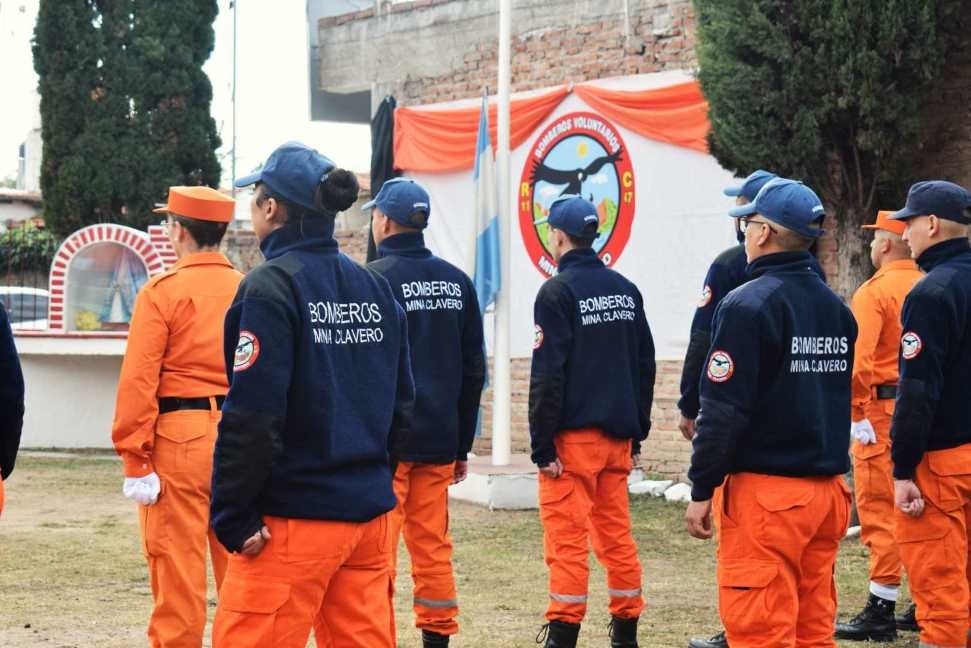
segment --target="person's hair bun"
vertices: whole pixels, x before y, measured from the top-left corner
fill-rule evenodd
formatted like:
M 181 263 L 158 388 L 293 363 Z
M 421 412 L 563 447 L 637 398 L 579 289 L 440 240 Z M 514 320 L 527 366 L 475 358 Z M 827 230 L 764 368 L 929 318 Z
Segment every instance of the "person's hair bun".
M 354 173 L 340 168 L 332 170 L 320 185 L 319 190 L 320 204 L 326 211 L 339 212 L 346 210 L 356 202 L 359 194 L 359 184 Z

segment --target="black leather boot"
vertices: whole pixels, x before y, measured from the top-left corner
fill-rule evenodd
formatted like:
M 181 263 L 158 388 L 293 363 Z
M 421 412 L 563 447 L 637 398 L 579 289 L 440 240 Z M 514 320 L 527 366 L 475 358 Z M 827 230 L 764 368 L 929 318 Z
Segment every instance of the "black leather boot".
M 901 631 L 918 632 L 920 631 L 916 618 L 916 605 L 912 603 L 903 614 L 895 617 L 896 628 Z
M 834 636 L 839 639 L 858 641 L 872 641 L 889 642 L 897 639 L 897 628 L 894 616 L 895 603 L 870 594 L 867 604 L 860 613 L 848 622 L 844 623 L 837 623 Z
M 728 648 L 725 632 L 723 631 L 708 639 L 700 639 L 696 638 L 689 640 L 688 648 Z
M 422 629 L 423 648 L 446 648 L 449 644 L 449 636 L 440 634 Z
M 576 648 L 577 640 L 581 625 L 554 620 L 544 625 L 537 636 L 536 641 L 537 644 L 543 643 L 545 648 Z
M 616 617 L 612 617 L 609 633 L 611 641 L 610 648 L 638 648 L 637 637 L 637 628 L 638 618 L 628 619 L 621 619 Z

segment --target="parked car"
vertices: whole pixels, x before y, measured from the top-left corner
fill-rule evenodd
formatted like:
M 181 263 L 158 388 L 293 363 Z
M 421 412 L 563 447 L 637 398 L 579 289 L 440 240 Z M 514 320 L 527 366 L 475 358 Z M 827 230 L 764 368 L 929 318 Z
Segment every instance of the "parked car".
M 45 289 L 15 286 L 0 286 L 0 299 L 11 323 L 13 329 L 47 330 L 48 326 L 48 310 L 49 292 Z

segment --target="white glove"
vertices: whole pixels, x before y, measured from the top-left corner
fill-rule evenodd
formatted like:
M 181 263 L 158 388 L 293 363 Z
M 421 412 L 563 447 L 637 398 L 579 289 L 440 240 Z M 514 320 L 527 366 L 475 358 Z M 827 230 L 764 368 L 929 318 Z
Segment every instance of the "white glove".
M 863 420 L 851 422 L 851 435 L 856 441 L 862 445 L 876 444 L 877 440 L 875 431 L 872 425 L 868 419 L 861 419 Z
M 160 481 L 158 475 L 153 472 L 143 477 L 135 478 L 125 477 L 123 485 L 123 495 L 141 505 L 151 505 L 156 503 L 160 490 Z

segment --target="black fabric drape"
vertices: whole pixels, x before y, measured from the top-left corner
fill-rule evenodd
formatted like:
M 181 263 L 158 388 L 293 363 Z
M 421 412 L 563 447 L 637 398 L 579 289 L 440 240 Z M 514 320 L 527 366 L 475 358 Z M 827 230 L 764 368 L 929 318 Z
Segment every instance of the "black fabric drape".
M 394 169 L 393 139 L 394 135 L 394 111 L 396 107 L 396 101 L 393 96 L 388 96 L 382 101 L 371 122 L 372 150 L 370 176 L 370 188 L 372 197 L 376 196 L 385 182 L 398 175 Z M 370 227 L 368 237 L 367 261 L 371 262 L 377 258 L 377 252 Z

